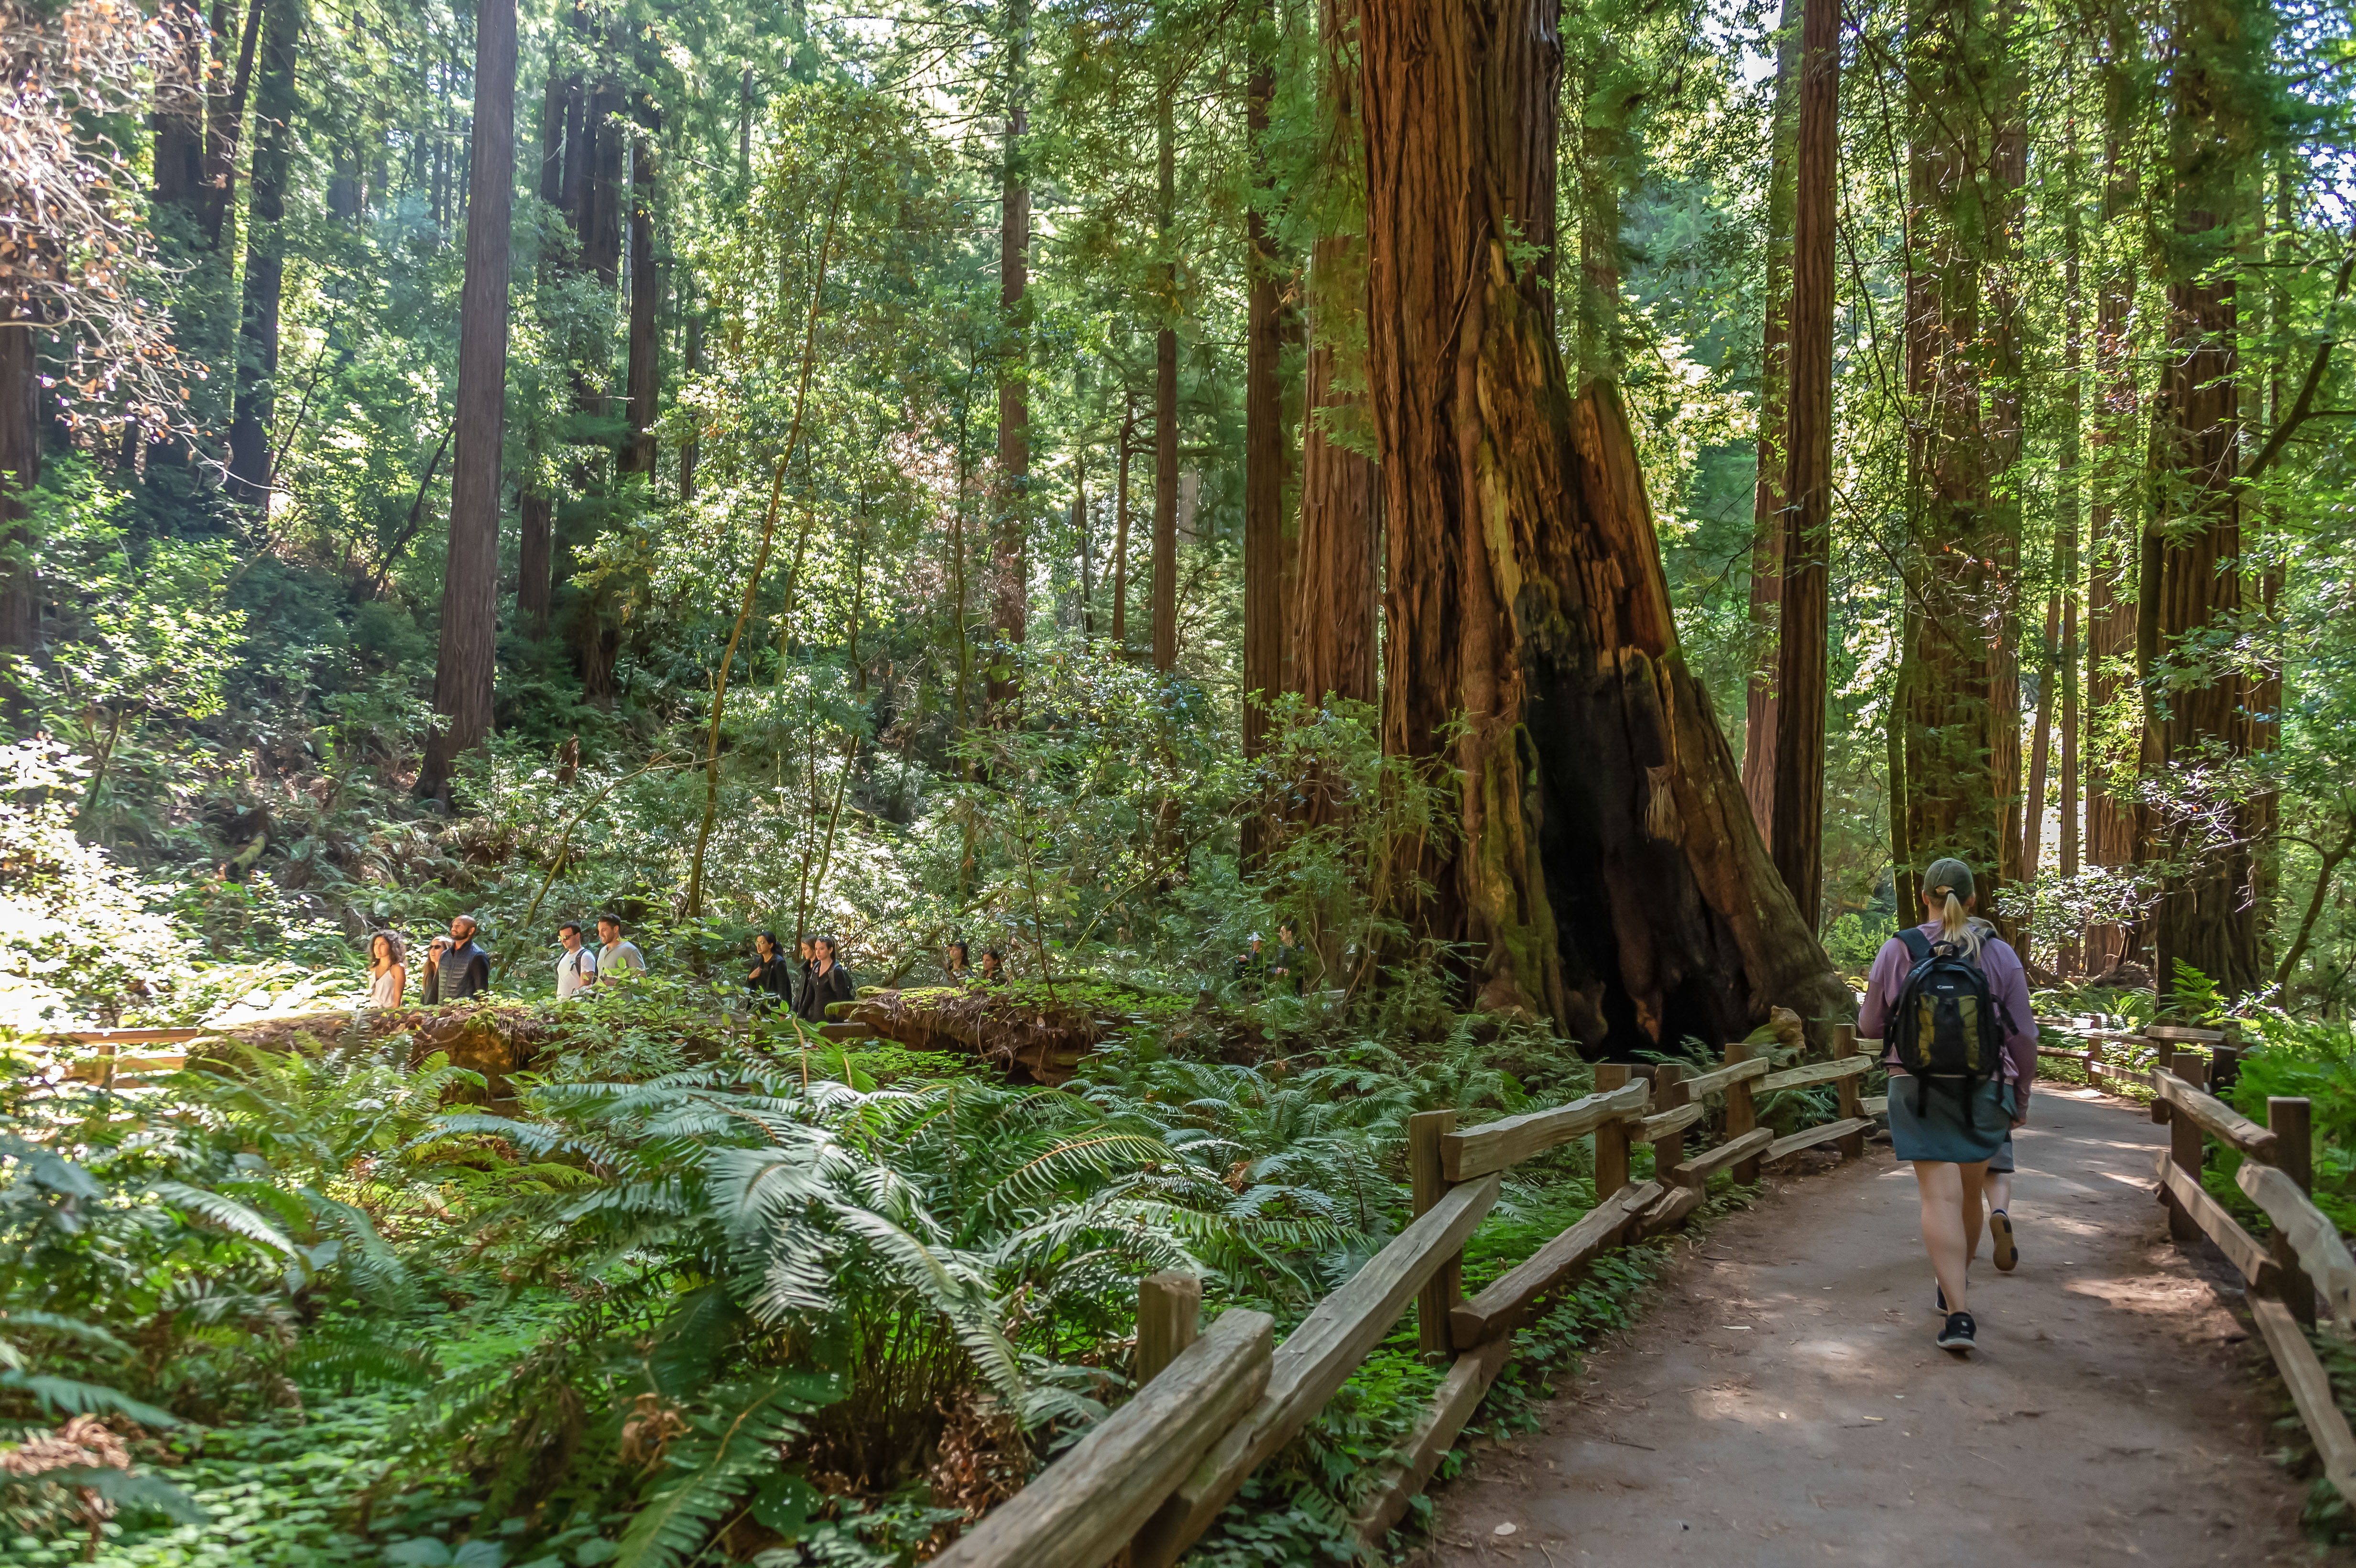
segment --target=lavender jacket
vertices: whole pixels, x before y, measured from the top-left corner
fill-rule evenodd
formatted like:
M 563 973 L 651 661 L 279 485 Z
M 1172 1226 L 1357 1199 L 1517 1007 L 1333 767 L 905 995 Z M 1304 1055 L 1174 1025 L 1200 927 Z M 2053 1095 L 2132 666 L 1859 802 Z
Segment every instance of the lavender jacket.
M 2018 956 L 2004 940 L 1990 934 L 1984 939 L 1978 959 L 2006 1030 L 1998 1078 L 2015 1085 L 2015 1116 L 2024 1115 L 2036 1071 L 2036 1027 L 2023 968 Z M 1898 1005 L 1914 962 L 1903 941 L 1893 937 L 1883 945 L 1870 970 L 1858 1028 L 1861 1038 L 1884 1038 L 1889 1013 Z M 1925 936 L 1936 942 L 1941 927 L 1933 921 L 1919 927 Z M 1894 1048 L 1883 1060 L 1895 1068 Z

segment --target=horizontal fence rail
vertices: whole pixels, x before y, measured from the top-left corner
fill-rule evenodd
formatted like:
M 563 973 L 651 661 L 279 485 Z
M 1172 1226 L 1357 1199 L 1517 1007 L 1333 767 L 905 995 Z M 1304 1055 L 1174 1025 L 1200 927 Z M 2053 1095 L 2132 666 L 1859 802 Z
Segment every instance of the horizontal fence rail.
M 1317 1417 L 1343 1384 L 1414 1305 L 1420 1349 L 1448 1371 L 1351 1523 L 1362 1541 L 1375 1544 L 1405 1516 L 1510 1358 L 1515 1334 L 1580 1281 L 1603 1253 L 1676 1226 L 1702 1203 L 1707 1179 L 1722 1169 L 1755 1182 L 1762 1161 L 1829 1141 L 1853 1158 L 1871 1125 L 1858 1080 L 1878 1064 L 1878 1041 L 1858 1041 L 1844 1028 L 1837 1058 L 1777 1072 L 1747 1044 L 1728 1046 L 1723 1064 L 1688 1077 L 1683 1063 L 1659 1063 L 1647 1082 L 1621 1063 L 1596 1067 L 1595 1092 L 1577 1101 L 1459 1130 L 1453 1110 L 1412 1116 L 1408 1145 L 1414 1221 L 1258 1362 L 1261 1315 L 1230 1309 L 1194 1340 L 1201 1291 L 1189 1275 L 1154 1275 L 1141 1283 L 1136 1395 L 937 1560 L 954 1568 L 1096 1566 L 1118 1558 L 1130 1568 L 1169 1568 L 1204 1534 L 1251 1475 Z M 1461 1286 L 1462 1246 L 1497 1200 L 1505 1170 L 1587 1135 L 1595 1138 L 1596 1207 L 1468 1301 Z M 1837 1119 L 1781 1138 L 1756 1124 L 1758 1094 L 1829 1083 L 1838 1090 Z M 1687 1136 L 1708 1125 L 1705 1101 L 1723 1094 L 1723 1139 L 1688 1155 Z M 1631 1180 L 1630 1149 L 1653 1146 L 1655 1178 Z
M 2336 1489 L 2349 1501 L 2356 1501 L 2356 1438 L 2332 1396 L 2329 1377 L 2303 1329 L 2315 1321 L 2319 1289 L 2344 1328 L 2356 1306 L 2356 1264 L 2334 1223 L 2311 1201 L 2311 1103 L 2304 1097 L 2270 1097 L 2267 1125 L 2262 1127 L 2205 1090 L 2212 1066 L 2232 1059 L 2233 1048 L 2220 1032 L 2155 1029 L 2147 1039 L 2172 1048 L 2168 1063 L 2148 1069 L 2153 1116 L 2170 1127 L 2170 1145 L 2158 1156 L 2158 1197 L 2167 1205 L 2171 1238 L 2182 1245 L 2208 1238 L 2244 1277 L 2252 1316 Z M 2271 1246 L 2251 1235 L 2201 1184 L 2206 1142 L 2211 1137 L 2244 1155 L 2235 1183 L 2266 1215 L 2275 1231 Z M 2211 1054 L 2181 1048 L 2188 1036 L 2204 1036 Z

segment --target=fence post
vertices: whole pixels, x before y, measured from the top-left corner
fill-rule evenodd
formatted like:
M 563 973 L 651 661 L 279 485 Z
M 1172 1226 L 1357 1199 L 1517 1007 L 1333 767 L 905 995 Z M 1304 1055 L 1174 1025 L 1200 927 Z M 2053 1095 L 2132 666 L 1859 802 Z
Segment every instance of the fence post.
M 2190 1115 L 2177 1115 L 2170 1118 L 2171 1162 L 2195 1182 L 2199 1181 L 2203 1162 L 2202 1132 L 2199 1123 Z M 2189 1245 L 2199 1241 L 2203 1233 L 2194 1217 L 2171 1195 L 2167 1199 L 2171 1240 Z M 2206 1059 L 2190 1051 L 2177 1051 L 2172 1054 L 2171 1070 L 2179 1078 L 2200 1088 L 2205 1085 Z
M 2307 1194 L 2312 1191 L 2310 1101 L 2306 1097 L 2268 1097 L 2267 1125 L 2276 1134 L 2276 1164 Z M 2316 1319 L 2316 1288 L 2298 1264 L 2296 1252 L 2278 1227 L 2272 1237 L 2272 1253 L 2281 1272 L 2280 1289 L 2285 1304 L 2301 1324 L 2312 1326 Z
M 1141 1389 L 1162 1372 L 1198 1337 L 1203 1288 L 1199 1278 L 1181 1271 L 1164 1271 L 1144 1276 L 1140 1282 L 1134 1371 L 1136 1386 Z
M 1730 1085 L 1727 1090 L 1725 1136 L 1729 1142 L 1755 1129 L 1757 1125 L 1753 1093 L 1755 1080 L 1748 1079 Z M 1761 1160 L 1754 1157 L 1740 1162 L 1732 1168 L 1732 1179 L 1739 1184 L 1755 1184 L 1760 1179 Z M 1741 1042 L 1730 1042 L 1724 1049 L 1724 1061 L 1730 1065 L 1752 1059 L 1752 1048 Z
M 1679 1063 L 1664 1062 L 1655 1066 L 1654 1073 L 1653 1112 L 1657 1114 L 1681 1107 L 1688 1103 L 1689 1095 L 1683 1083 L 1685 1068 Z M 1679 1129 L 1655 1142 L 1654 1147 L 1655 1178 L 1666 1183 L 1668 1172 L 1683 1161 L 1686 1136 L 1684 1129 Z
M 1837 1080 L 1839 1119 L 1846 1121 L 1860 1118 L 1862 1113 L 1858 1077 L 1847 1076 Z M 1835 1142 L 1841 1159 L 1845 1160 L 1861 1158 L 1865 1151 L 1864 1132 L 1860 1130 L 1844 1135 Z M 1836 1025 L 1836 1054 L 1839 1056 L 1855 1055 L 1857 1051 L 1857 1036 L 1853 1024 Z
M 1408 1157 L 1413 1214 L 1419 1217 L 1436 1205 L 1448 1188 L 1441 1167 L 1440 1138 L 1455 1130 L 1456 1111 L 1449 1109 L 1414 1114 L 1408 1120 Z M 1428 1357 L 1449 1358 L 1452 1353 L 1448 1313 L 1462 1296 L 1462 1254 L 1461 1250 L 1439 1269 L 1418 1295 L 1419 1350 Z
M 1629 1179 L 1629 1143 L 1626 1121 L 1615 1120 L 1601 1125 L 1594 1133 L 1594 1181 L 1596 1199 L 1600 1203 L 1626 1185 Z M 1595 1092 L 1605 1093 L 1624 1087 L 1631 1076 L 1628 1065 L 1621 1063 L 1599 1063 L 1592 1069 Z

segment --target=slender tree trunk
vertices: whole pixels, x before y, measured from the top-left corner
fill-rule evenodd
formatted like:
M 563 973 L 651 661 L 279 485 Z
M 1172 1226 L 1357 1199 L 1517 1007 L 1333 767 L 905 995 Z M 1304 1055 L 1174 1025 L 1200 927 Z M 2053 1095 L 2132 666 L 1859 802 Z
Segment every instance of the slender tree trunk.
M 513 113 L 517 46 L 514 0 L 480 0 L 477 18 L 471 197 L 466 240 L 449 538 L 434 703 L 444 722 L 428 742 L 419 791 L 449 801 L 454 760 L 481 745 L 491 729 L 495 672 L 501 455 L 509 316 L 510 215 L 515 157 Z
M 1820 927 L 1828 620 L 1828 570 L 1833 477 L 1833 348 L 1840 0 L 1805 0 L 1794 217 L 1788 394 L 1790 413 L 1776 686 L 1776 729 L 1770 844 L 1777 872 L 1811 932 Z
M 1847 1017 L 1851 1002 L 1770 864 L 1706 694 L 1680 656 L 1657 539 L 1627 426 L 1608 380 L 1575 398 L 1552 330 L 1545 277 L 1517 247 L 1554 245 L 1560 61 L 1557 0 L 1502 0 L 1478 13 L 1468 0 L 1367 0 L 1363 17 L 1366 123 L 1371 405 L 1380 439 L 1389 573 L 1384 744 L 1393 755 L 1448 761 L 1461 780 L 1461 840 L 1425 839 L 1419 848 L 1432 894 L 1407 901 L 1417 930 L 1465 950 L 1479 1006 L 1547 1015 L 1592 1051 L 1669 1047 L 1684 1036 L 1736 1040 L 1778 1003 L 1816 1020 Z
M 1079 578 L 1079 616 L 1084 641 L 1092 641 L 1095 635 L 1093 600 L 1095 569 L 1091 515 L 1088 497 L 1086 451 L 1075 454 L 1072 524 L 1076 544 Z
M 1028 123 L 1023 77 L 1030 17 L 1028 0 L 1011 0 L 1007 13 L 1011 41 L 1001 181 L 1001 351 L 998 375 L 998 485 L 992 537 L 993 633 L 1001 644 L 1020 645 L 1026 638 L 1028 586 L 1027 529 L 1030 504 L 1030 453 L 1027 399 L 1032 306 L 1028 297 L 1031 200 L 1024 141 Z M 985 698 L 993 709 L 1015 696 L 1019 688 L 1005 657 L 993 657 Z
M 1156 669 L 1165 672 L 1174 669 L 1177 649 L 1178 394 L 1175 315 L 1178 310 L 1174 223 L 1174 98 L 1178 84 L 1173 77 L 1161 84 L 1157 99 L 1158 234 L 1163 259 L 1161 265 L 1163 320 L 1155 339 L 1155 480 L 1151 545 L 1152 565 L 1151 657 Z
M 14 662 L 37 658 L 40 648 L 40 602 L 34 554 L 36 544 L 26 496 L 38 481 L 41 464 L 41 427 L 38 375 L 33 327 L 28 325 L 0 324 L 0 719 L 12 731 L 23 731 L 33 717 L 28 688 L 15 676 Z M 5 320 L 20 316 L 23 309 L 11 299 Z
M 238 56 L 227 92 L 208 95 L 201 219 L 208 246 L 218 248 L 233 198 L 239 166 L 239 150 L 260 36 L 263 28 L 264 0 L 248 0 L 247 14 L 238 36 Z M 231 11 L 218 3 L 213 9 L 213 31 L 224 39 Z
M 1273 58 L 1275 20 L 1271 0 L 1258 0 L 1253 15 L 1250 71 L 1246 90 L 1250 194 L 1247 214 L 1248 256 L 1245 387 L 1245 476 L 1243 548 L 1242 743 L 1246 757 L 1256 757 L 1266 748 L 1267 704 L 1282 691 L 1285 616 L 1283 602 L 1284 495 L 1289 460 L 1280 379 L 1288 314 L 1281 293 L 1281 263 L 1264 204 L 1274 193 L 1268 167 L 1267 140 L 1276 84 Z M 1257 863 L 1266 826 L 1263 815 L 1254 814 L 1243 826 L 1243 857 L 1248 867 Z
M 1313 244 L 1309 275 L 1312 333 L 1308 354 L 1297 589 L 1291 606 L 1290 687 L 1313 704 L 1333 698 L 1362 702 L 1376 701 L 1380 489 L 1376 464 L 1336 436 L 1366 440 L 1365 399 L 1349 386 L 1363 382 L 1366 337 L 1364 174 L 1355 37 L 1358 0 L 1320 0 L 1325 153 L 1321 172 L 1343 188 L 1323 197 L 1332 225 Z
M 2081 841 L 2078 570 L 2081 498 L 2081 432 L 2083 324 L 2081 293 L 2081 234 L 2079 194 L 2083 174 L 2073 125 L 2069 130 L 2062 176 L 2064 297 L 2063 385 L 2059 411 L 2054 568 L 2061 604 L 2061 636 L 2046 679 L 2059 684 L 2060 726 L 2059 878 L 2066 886 L 2080 871 Z M 2072 931 L 2060 941 L 2055 967 L 2064 977 L 2079 972 L 2080 944 Z
M 2105 97 L 2104 167 L 2102 209 L 2104 249 L 2112 255 L 2097 281 L 2095 357 L 2096 408 L 2090 432 L 2093 453 L 2089 528 L 2084 737 L 2086 858 L 2090 865 L 2116 869 L 2132 866 L 2136 857 L 2132 805 L 2115 793 L 2113 783 L 2125 763 L 2104 733 L 2123 693 L 2120 667 L 2133 653 L 2136 606 L 2126 593 L 2128 541 L 2140 477 L 2135 448 L 2140 420 L 2130 342 L 2136 275 L 2120 228 L 2133 221 L 2140 200 L 2134 145 L 2141 111 L 2133 59 L 2140 37 L 2121 3 L 2106 6 L 2107 47 L 2102 70 Z M 2130 925 L 2098 922 L 2087 927 L 2084 966 L 2088 974 L 2102 975 L 2130 955 Z
M 1754 645 L 1752 666 L 1747 683 L 1742 781 L 1755 819 L 1772 848 L 1777 729 L 1777 642 L 1783 582 L 1784 490 L 1789 459 L 1787 432 L 1792 259 L 1799 138 L 1803 0 L 1783 0 L 1777 35 L 1777 63 L 1772 112 L 1760 394 L 1757 415 L 1752 560 L 1749 608 Z
M 554 499 L 541 488 L 534 485 L 519 495 L 519 560 L 518 621 L 530 636 L 537 640 L 547 636 L 552 607 Z
M 1133 400 L 1127 401 L 1119 440 L 1116 487 L 1116 533 L 1113 555 L 1113 604 L 1109 635 L 1117 653 L 1126 657 L 1128 650 L 1126 622 L 1130 505 L 1130 464 L 1134 448 L 1136 416 Z
M 247 244 L 227 488 L 231 498 L 259 513 L 266 511 L 272 463 L 268 442 L 273 416 L 285 245 L 282 227 L 292 160 L 292 119 L 296 111 L 295 82 L 296 50 L 303 22 L 302 0 L 269 0 L 264 15 L 255 107 L 256 134 L 247 220 Z
M 2230 271 L 2243 178 L 2258 154 L 2244 96 L 2262 70 L 2244 9 L 2232 0 L 2178 0 L 2170 130 L 2175 208 L 2168 295 L 2170 352 L 2160 371 L 2161 457 L 2167 480 L 2143 538 L 2137 661 L 2147 679 L 2143 773 L 2168 797 L 2199 792 L 2225 795 L 2233 786 L 2216 775 L 2217 763 L 2244 752 L 2244 683 L 2234 667 L 2220 667 L 2208 645 L 2229 631 L 2242 611 L 2236 283 Z M 2169 865 L 2154 924 L 2158 986 L 2164 1001 L 2175 993 L 2177 963 L 2190 965 L 2234 997 L 2262 986 L 2245 806 L 2232 802 L 2213 822 L 2206 812 L 2143 808 L 2139 815 L 2146 857 Z
M 679 496 L 682 502 L 691 502 L 696 495 L 700 442 L 694 423 L 691 422 L 680 443 L 679 464 Z M 686 326 L 683 359 L 684 377 L 691 382 L 703 369 L 704 339 L 707 327 L 704 316 L 699 311 L 691 315 Z
M 659 167 L 654 142 L 655 124 L 649 115 L 634 144 L 629 244 L 630 252 L 626 384 L 630 436 L 620 455 L 619 469 L 623 474 L 644 475 L 650 485 L 657 468 L 658 444 L 653 430 L 660 395 L 660 357 L 659 323 L 661 281 L 655 261 L 654 214 L 658 201 Z
M 2044 800 L 2049 773 L 2059 643 L 2061 636 L 2062 595 L 2057 592 L 2048 596 L 2042 639 L 2044 656 L 2040 665 L 2039 693 L 2032 726 L 2027 785 L 2024 793 L 2020 878 L 2032 886 L 2040 877 L 2043 845 Z

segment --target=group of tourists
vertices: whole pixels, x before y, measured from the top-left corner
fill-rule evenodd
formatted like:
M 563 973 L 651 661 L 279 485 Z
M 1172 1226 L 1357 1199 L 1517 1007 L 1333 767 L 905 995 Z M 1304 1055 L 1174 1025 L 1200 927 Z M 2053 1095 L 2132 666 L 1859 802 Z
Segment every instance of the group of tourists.
M 1934 1343 L 1958 1354 L 1975 1349 L 1976 1327 L 1968 1301 L 1967 1270 L 1986 1225 L 1997 1270 L 2012 1271 L 2019 1257 L 2009 1206 L 2014 1164 L 2011 1132 L 2025 1123 L 2036 1067 L 2036 1025 L 2022 963 L 2013 949 L 1977 914 L 1974 873 L 1959 859 L 1941 859 L 1927 868 L 1922 882 L 1927 921 L 1902 930 L 1882 946 L 1870 971 L 1858 1026 L 1862 1036 L 1884 1040 L 1890 1133 L 1896 1157 L 1912 1164 L 1919 1185 L 1922 1234 L 1935 1276 L 1933 1301 L 1943 1323 Z
M 560 955 L 556 963 L 556 992 L 559 1001 L 569 1000 L 594 986 L 620 984 L 647 970 L 641 951 L 626 938 L 622 919 L 605 913 L 594 920 L 598 945 L 588 945 L 579 923 L 567 921 L 558 928 Z M 455 1001 L 487 993 L 491 984 L 491 957 L 479 942 L 480 923 L 470 913 L 452 917 L 447 936 L 436 935 L 430 944 L 421 978 L 419 999 L 424 1006 Z M 370 933 L 368 1006 L 382 1010 L 404 1004 L 410 976 L 404 939 L 389 927 Z
M 744 980 L 757 1009 L 787 1011 L 811 1024 L 826 1021 L 828 1006 L 855 999 L 856 983 L 832 935 L 800 937 L 790 955 L 774 932 L 762 931 L 754 937 L 754 957 Z M 597 988 L 623 985 L 648 970 L 643 953 L 627 936 L 622 918 L 609 913 L 595 917 L 594 944 L 579 922 L 566 921 L 558 926 L 554 977 L 556 1000 L 568 1003 Z M 493 976 L 489 955 L 478 940 L 481 926 L 474 915 L 461 914 L 451 919 L 448 936 L 434 936 L 424 961 L 418 999 L 428 1006 L 487 994 Z M 404 940 L 398 932 L 386 928 L 369 935 L 369 1006 L 381 1009 L 399 1008 L 407 998 L 411 976 Z M 970 962 L 966 942 L 952 941 L 943 965 L 952 983 L 991 985 L 1005 979 L 1004 956 L 996 947 L 985 949 L 978 967 Z
M 1258 932 L 1251 933 L 1246 952 L 1236 956 L 1232 963 L 1234 977 L 1254 991 L 1270 985 L 1300 996 L 1305 987 L 1309 971 L 1309 955 L 1299 944 L 1293 924 L 1288 921 L 1279 923 L 1276 947 L 1271 952 L 1265 949 L 1263 935 Z
M 838 942 L 830 936 L 800 937 L 789 959 L 774 932 L 763 931 L 755 937 L 755 960 L 745 980 L 758 1009 L 790 1011 L 794 1016 L 814 1024 L 825 1021 L 827 1006 L 856 997 L 856 984 L 849 969 L 840 961 Z

